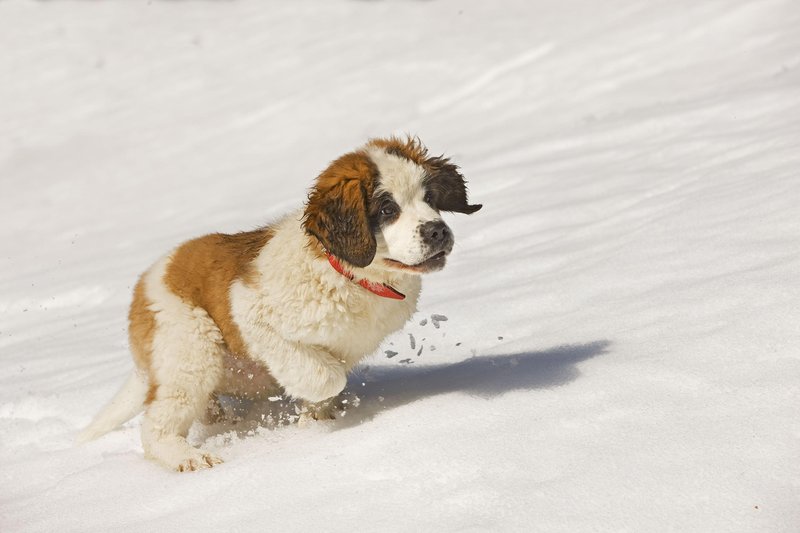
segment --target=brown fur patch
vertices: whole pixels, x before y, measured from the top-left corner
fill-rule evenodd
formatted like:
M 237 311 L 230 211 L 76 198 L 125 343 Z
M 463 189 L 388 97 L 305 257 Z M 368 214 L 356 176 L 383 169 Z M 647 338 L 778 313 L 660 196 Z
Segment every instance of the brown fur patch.
M 368 199 L 372 197 L 378 173 L 377 167 L 364 152 L 353 152 L 343 156 L 331 163 L 327 169 L 321 173 L 310 193 L 304 215 L 303 224 L 306 232 L 317 238 L 328 251 L 347 262 L 360 267 L 370 264 L 375 255 L 376 243 L 368 217 Z
M 237 279 L 241 279 L 248 285 L 254 281 L 253 261 L 272 235 L 272 231 L 266 228 L 259 230 L 230 235 L 222 234 L 211 234 L 185 243 L 176 250 L 166 270 L 164 282 L 169 289 L 188 303 L 205 309 L 220 329 L 227 347 L 232 355 L 238 357 L 247 357 L 247 351 L 239 329 L 232 319 L 229 294 L 230 285 Z
M 428 158 L 428 151 L 418 138 L 409 136 L 404 140 L 399 139 L 398 137 L 392 136 L 393 137 L 372 139 L 366 145 L 380 148 L 389 153 L 409 160 L 427 169 L 426 162 Z
M 154 312 L 149 309 L 150 302 L 146 299 L 144 288 L 144 275 L 138 281 L 134 289 L 133 297 L 128 316 L 129 322 L 128 334 L 130 347 L 134 361 L 138 368 L 148 373 L 150 384 L 145 402 L 148 405 L 154 399 L 156 386 L 154 379 L 150 371 L 152 356 L 152 346 L 156 325 Z

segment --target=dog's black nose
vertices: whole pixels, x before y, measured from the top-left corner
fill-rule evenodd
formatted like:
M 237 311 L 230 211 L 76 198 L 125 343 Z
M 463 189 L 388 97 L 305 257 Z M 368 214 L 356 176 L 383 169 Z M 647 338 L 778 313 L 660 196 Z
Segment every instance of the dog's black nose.
M 430 221 L 423 224 L 420 229 L 420 232 L 424 243 L 429 246 L 439 248 L 445 248 L 452 246 L 453 238 L 449 227 L 442 221 Z

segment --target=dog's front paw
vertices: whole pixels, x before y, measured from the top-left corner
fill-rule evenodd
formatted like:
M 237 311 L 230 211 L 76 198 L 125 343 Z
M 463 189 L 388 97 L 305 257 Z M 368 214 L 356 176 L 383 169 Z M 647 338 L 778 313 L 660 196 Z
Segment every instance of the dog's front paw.
M 299 409 L 299 413 L 298 426 L 303 427 L 307 426 L 316 421 L 335 420 L 337 412 L 342 410 L 341 398 L 337 396 L 321 402 L 311 403 L 313 402 L 303 402 Z
M 207 468 L 211 468 L 216 465 L 224 463 L 222 459 L 215 455 L 200 449 L 194 451 L 191 456 L 184 459 L 177 464 L 174 469 L 179 472 L 185 472 L 194 471 Z
M 343 391 L 347 383 L 347 377 L 345 369 L 341 366 L 336 366 L 329 369 L 329 373 L 326 382 L 318 389 L 319 395 L 315 398 L 308 397 L 307 399 L 314 402 L 323 402 L 326 400 L 334 398 Z
M 304 377 L 293 384 L 284 384 L 284 389 L 292 396 L 313 403 L 322 402 L 338 395 L 345 387 L 347 383 L 347 377 L 344 367 L 340 365 L 321 365 L 313 375 Z

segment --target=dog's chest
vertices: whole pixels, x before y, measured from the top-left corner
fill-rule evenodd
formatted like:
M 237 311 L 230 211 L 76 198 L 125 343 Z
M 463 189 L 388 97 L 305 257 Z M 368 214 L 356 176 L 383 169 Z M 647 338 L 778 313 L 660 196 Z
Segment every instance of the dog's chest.
M 406 300 L 393 300 L 376 295 L 337 274 L 320 277 L 309 271 L 303 275 L 301 266 L 290 278 L 277 279 L 274 275 L 262 277 L 258 287 L 238 288 L 233 306 L 241 311 L 234 314 L 241 320 L 239 326 L 247 338 L 263 338 L 276 335 L 287 341 L 324 347 L 352 367 L 362 358 L 376 350 L 386 336 L 402 327 L 415 311 L 420 287 L 418 278 L 410 278 L 398 289 L 406 294 Z
M 318 302 L 319 309 L 328 308 L 319 314 L 322 318 L 318 321 L 308 320 L 298 330 L 298 334 L 308 342 L 328 346 L 334 351 L 352 363 L 376 350 L 385 337 L 403 326 L 414 312 L 417 296 L 415 292 L 409 299 L 401 301 L 388 299 L 373 294 L 356 285 L 348 291 L 350 298 L 342 299 L 333 306 L 323 301 Z
M 295 341 L 324 346 L 351 364 L 376 350 L 386 336 L 402 327 L 415 310 L 419 289 L 411 285 L 405 289 L 409 292 L 406 299 L 401 301 L 389 299 L 376 295 L 353 283 L 345 280 L 344 284 L 338 285 L 332 289 L 321 283 L 319 287 L 304 294 L 302 298 L 295 299 L 283 297 L 281 305 L 269 305 L 271 321 L 285 338 Z

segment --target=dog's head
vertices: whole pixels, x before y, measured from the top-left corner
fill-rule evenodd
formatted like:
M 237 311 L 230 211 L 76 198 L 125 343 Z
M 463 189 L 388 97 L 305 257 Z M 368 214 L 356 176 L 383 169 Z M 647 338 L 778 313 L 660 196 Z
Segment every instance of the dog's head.
M 454 243 L 453 233 L 441 217 L 441 211 L 471 214 L 483 206 L 468 204 L 466 184 L 457 167 L 444 157 L 429 157 L 427 149 L 415 137 L 404 140 L 390 138 L 371 140 L 364 148 L 340 157 L 322 172 L 310 193 L 303 220 L 305 231 L 315 237 L 332 254 L 357 267 L 374 266 L 380 268 L 415 273 L 423 273 L 442 269 Z

